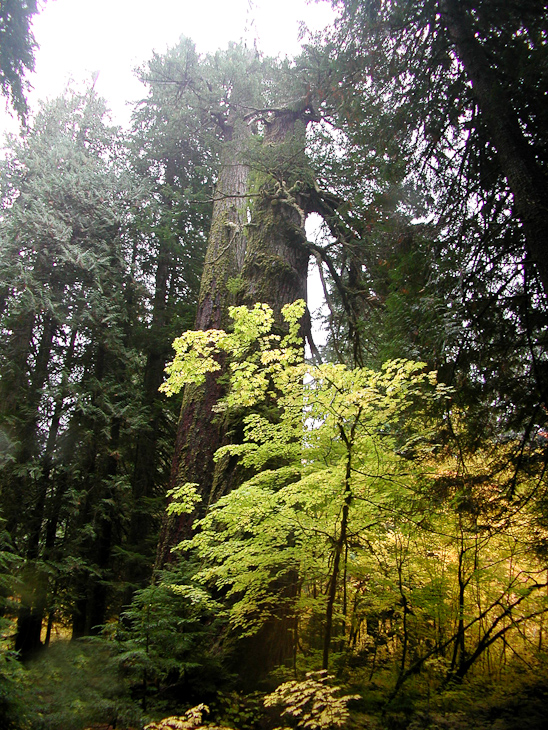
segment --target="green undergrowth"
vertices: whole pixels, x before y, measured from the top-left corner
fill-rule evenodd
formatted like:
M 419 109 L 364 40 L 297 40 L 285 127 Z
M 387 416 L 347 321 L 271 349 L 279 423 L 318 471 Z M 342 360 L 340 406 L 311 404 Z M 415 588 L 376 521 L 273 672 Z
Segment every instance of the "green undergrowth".
M 57 641 L 25 665 L 22 672 L 16 707 L 11 715 L 16 715 L 10 727 L 26 730 L 80 730 L 94 724 L 108 724 L 120 728 L 142 726 L 142 720 L 138 707 L 130 700 L 109 648 L 102 644 L 83 640 L 79 641 Z
M 315 672 L 282 683 L 274 692 L 244 694 L 228 687 L 220 687 L 215 697 L 207 699 L 208 707 L 200 716 L 199 728 L 223 727 L 238 730 L 383 730 L 545 730 L 548 701 L 548 665 L 540 661 L 526 666 L 516 659 L 490 678 L 477 674 L 458 684 L 450 684 L 440 689 L 426 672 L 409 680 L 395 697 L 389 699 L 394 683 L 394 674 L 381 668 L 371 680 L 355 668 L 339 668 L 339 678 Z M 188 712 L 196 703 L 182 697 L 172 704 L 158 702 L 145 711 L 131 692 L 131 684 L 120 670 L 120 663 L 108 643 L 99 641 L 58 641 L 34 659 L 21 667 L 6 706 L 11 710 L 0 717 L 0 730 L 84 730 L 94 726 L 115 727 L 119 730 L 139 730 L 149 723 L 153 727 L 171 728 L 170 723 L 161 724 L 164 717 L 189 727 Z
M 548 668 L 545 663 L 527 667 L 517 661 L 510 664 L 495 677 L 473 676 L 458 684 L 450 684 L 444 688 L 434 688 L 426 675 L 419 676 L 408 682 L 396 697 L 389 701 L 391 683 L 388 677 L 381 674 L 375 677 L 375 681 L 365 682 L 359 687 L 352 682 L 350 690 L 360 692 L 361 700 L 353 703 L 349 730 L 545 730 L 547 723 L 546 713 L 548 706 Z

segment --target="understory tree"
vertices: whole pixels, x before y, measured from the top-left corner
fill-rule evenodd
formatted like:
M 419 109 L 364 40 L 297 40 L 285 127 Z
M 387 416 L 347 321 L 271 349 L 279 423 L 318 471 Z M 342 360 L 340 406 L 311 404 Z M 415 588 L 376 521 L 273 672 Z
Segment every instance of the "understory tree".
M 275 401 L 279 418 L 274 422 L 259 410 L 244 417 L 245 443 L 223 446 L 214 458 L 238 457 L 255 475 L 216 502 L 199 524 L 195 536 L 178 546 L 199 567 L 194 578 L 227 606 L 230 631 L 237 636 L 256 635 L 271 620 L 290 621 L 294 668 L 316 662 L 326 669 L 332 652 L 340 660 L 352 654 L 364 657 L 369 679 L 388 659 L 398 667 L 392 693 L 394 697 L 408 678 L 438 662 L 438 682 L 463 678 L 474 665 L 488 665 L 499 651 L 532 652 L 546 612 L 544 565 L 531 554 L 531 545 L 540 529 L 535 515 L 544 494 L 540 464 L 521 480 L 512 497 L 507 493 L 514 474 L 505 462 L 509 446 L 494 443 L 464 460 L 459 452 L 460 421 L 465 417 L 456 406 L 440 410 L 452 395 L 421 362 L 387 361 L 379 371 L 336 364 L 311 365 L 303 362 L 298 326 L 304 302 L 283 309 L 290 331 L 284 338 L 272 333 L 273 312 L 265 305 L 232 308 L 233 331 L 188 332 L 175 342 L 176 353 L 164 388 L 169 394 L 218 370 L 218 354 L 230 355 L 230 387 L 218 410 L 232 411 Z M 173 511 L 190 512 L 201 496 L 193 483 L 176 490 Z M 538 459 L 540 449 L 531 448 L 530 459 Z

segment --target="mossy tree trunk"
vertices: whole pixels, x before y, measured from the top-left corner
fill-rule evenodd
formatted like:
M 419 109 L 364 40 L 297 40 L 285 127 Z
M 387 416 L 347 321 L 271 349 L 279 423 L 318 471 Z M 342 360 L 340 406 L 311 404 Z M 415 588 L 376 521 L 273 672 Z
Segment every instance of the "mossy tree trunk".
M 247 196 L 249 167 L 243 160 L 243 149 L 250 130 L 242 121 L 238 120 L 224 127 L 226 139 L 215 195 L 215 199 L 194 328 L 203 330 L 225 328 L 228 323 L 228 307 L 235 303 L 234 285 L 241 271 L 246 250 Z M 185 389 L 177 431 L 170 483 L 172 488 L 189 481 L 196 483 L 206 504 L 213 479 L 214 466 L 213 455 L 223 442 L 223 420 L 211 410 L 225 392 L 218 377 L 209 375 L 204 385 Z M 171 561 L 171 549 L 189 534 L 194 516 L 166 516 L 160 535 L 157 556 L 157 568 Z
M 281 307 L 306 296 L 309 253 L 305 237 L 306 195 L 305 123 L 301 113 L 292 111 L 269 112 L 263 121 L 264 129 L 258 153 L 256 145 L 248 145 L 252 135 L 250 125 L 239 122 L 229 127 L 215 197 L 215 202 L 195 325 L 196 329 L 225 328 L 230 326 L 228 311 L 231 305 L 251 305 L 259 301 L 272 306 L 280 331 L 282 327 Z M 172 548 L 191 535 L 193 523 L 207 511 L 208 507 L 247 478 L 234 456 L 214 463 L 213 457 L 218 448 L 228 443 L 237 443 L 243 439 L 242 414 L 218 414 L 213 409 L 226 392 L 226 369 L 221 362 L 221 371 L 208 375 L 204 385 L 185 388 L 175 447 L 171 478 L 171 488 L 190 482 L 197 484 L 202 500 L 194 515 L 166 517 L 158 546 L 157 569 L 172 560 Z M 265 675 L 271 668 L 293 656 L 295 633 L 294 617 L 289 599 L 256 636 L 246 639 L 236 651 L 239 675 L 243 681 Z M 285 596 L 290 599 L 296 595 L 296 581 L 289 580 L 283 588 Z
M 228 310 L 231 305 L 265 302 L 271 306 L 281 325 L 280 308 L 300 298 L 306 299 L 307 276 L 309 255 L 304 228 L 306 210 L 303 179 L 306 163 L 304 150 L 306 125 L 300 112 L 284 111 L 270 113 L 264 123 L 262 144 L 265 154 L 255 159 L 247 152 L 252 127 L 240 119 L 225 127 L 226 139 L 215 195 L 213 214 L 194 329 L 204 330 L 230 327 Z M 172 560 L 171 550 L 183 539 L 190 536 L 194 520 L 205 513 L 207 507 L 240 483 L 242 475 L 232 458 L 215 463 L 213 457 L 218 448 L 241 438 L 241 422 L 232 415 L 216 414 L 213 409 L 226 392 L 222 368 L 218 373 L 208 375 L 203 386 L 185 388 L 175 447 L 171 477 L 172 489 L 187 482 L 197 483 L 202 500 L 196 514 L 166 517 L 160 537 L 157 558 L 157 569 Z

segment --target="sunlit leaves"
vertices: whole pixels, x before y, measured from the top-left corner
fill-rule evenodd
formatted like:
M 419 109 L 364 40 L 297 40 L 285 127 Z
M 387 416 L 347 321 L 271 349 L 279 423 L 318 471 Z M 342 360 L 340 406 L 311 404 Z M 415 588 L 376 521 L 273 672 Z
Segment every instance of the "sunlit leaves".
M 351 695 L 339 696 L 340 688 L 329 684 L 334 678 L 325 672 L 308 672 L 304 680 L 287 682 L 281 685 L 272 693 L 264 698 L 265 707 L 282 706 L 281 715 L 293 718 L 299 730 L 322 730 L 335 727 L 343 727 L 349 719 L 348 702 L 353 699 L 360 699 L 360 695 Z
M 272 311 L 264 305 L 233 309 L 234 331 L 187 332 L 175 343 L 177 358 L 168 368 L 167 387 L 174 392 L 185 382 L 190 383 L 218 370 L 218 357 L 229 357 L 230 388 L 221 408 L 254 408 L 244 417 L 245 435 L 243 444 L 223 446 L 215 458 L 233 455 L 258 474 L 212 506 L 191 543 L 204 564 L 196 578 L 223 591 L 231 601 L 230 622 L 243 633 L 254 633 L 283 600 L 272 589 L 272 581 L 288 579 L 293 572 L 303 581 L 298 601 L 304 611 L 319 611 L 325 599 L 311 600 L 309 588 L 327 584 L 334 543 L 339 539 L 341 512 L 351 505 L 349 534 L 356 535 L 387 518 L 378 507 L 398 500 L 399 480 L 408 481 L 409 465 L 395 453 L 396 444 L 403 444 L 411 433 L 426 433 L 428 407 L 448 394 L 436 384 L 435 374 L 426 372 L 424 364 L 393 360 L 378 371 L 329 363 L 314 366 L 304 361 L 297 326 L 304 309 L 301 301 L 284 309 L 283 315 L 290 327 L 286 337 L 270 333 L 273 322 Z M 275 403 L 275 411 L 264 408 Z
M 387 628 L 374 631 L 374 617 L 384 617 L 400 639 L 401 665 L 397 686 L 438 653 L 455 652 L 443 666 L 448 673 L 466 673 L 487 647 L 514 626 L 532 620 L 544 610 L 538 596 L 541 585 L 538 561 L 527 555 L 533 530 L 540 530 L 528 505 L 541 486 L 536 472 L 519 480 L 510 494 L 512 444 L 494 444 L 469 454 L 459 446 L 467 415 L 452 404 L 453 391 L 437 383 L 436 374 L 425 369 L 424 364 L 405 360 L 388 361 L 378 370 L 327 363 L 315 366 L 304 361 L 300 343 L 269 334 L 269 310 L 258 306 L 253 310 L 237 309 L 234 333 L 212 333 L 201 364 L 222 354 L 230 363 L 230 385 L 221 408 L 246 413 L 243 444 L 222 446 L 215 458 L 236 457 L 255 475 L 210 507 L 193 538 L 179 545 L 200 561 L 195 579 L 225 598 L 230 626 L 239 635 L 251 635 L 283 611 L 296 619 L 300 644 L 312 650 L 328 621 L 333 621 L 332 640 L 348 647 L 360 632 L 362 645 L 385 646 Z M 413 663 L 406 653 L 410 640 L 417 646 Z M 458 659 L 462 640 L 471 650 Z M 199 352 L 204 332 L 196 335 Z M 509 604 L 516 612 L 510 621 Z
M 193 483 L 187 483 L 168 491 L 166 496 L 170 497 L 171 500 L 167 508 L 168 514 L 191 514 L 195 506 L 201 499 L 196 489 L 197 485 Z

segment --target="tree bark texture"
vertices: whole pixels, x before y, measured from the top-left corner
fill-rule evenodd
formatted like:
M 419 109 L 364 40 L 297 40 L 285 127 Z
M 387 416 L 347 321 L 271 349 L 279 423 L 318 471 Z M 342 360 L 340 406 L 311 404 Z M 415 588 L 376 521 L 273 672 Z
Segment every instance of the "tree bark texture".
M 228 307 L 235 304 L 251 305 L 259 301 L 272 306 L 278 327 L 282 325 L 280 311 L 283 306 L 300 298 L 306 299 L 306 284 L 309 254 L 305 246 L 303 201 L 299 193 L 301 181 L 294 179 L 300 165 L 294 163 L 286 172 L 284 164 L 277 164 L 287 153 L 288 145 L 304 154 L 305 126 L 297 112 L 281 111 L 270 115 L 266 121 L 262 144 L 272 169 L 246 161 L 246 145 L 251 135 L 251 128 L 241 121 L 231 125 L 221 162 L 221 170 L 216 189 L 212 221 L 202 279 L 195 328 L 202 330 L 230 327 Z M 189 481 L 196 484 L 203 501 L 195 514 L 166 517 L 159 542 L 157 557 L 157 569 L 171 560 L 171 551 L 181 540 L 190 537 L 194 520 L 203 515 L 209 506 L 241 482 L 243 477 L 235 459 L 228 458 L 216 464 L 213 459 L 216 450 L 224 444 L 238 442 L 242 437 L 241 423 L 232 416 L 214 413 L 213 408 L 225 393 L 224 367 L 219 372 L 209 375 L 202 386 L 185 388 L 175 447 L 171 477 L 172 489 Z
M 228 323 L 228 307 L 236 302 L 229 292 L 229 281 L 237 278 L 242 266 L 246 248 L 246 197 L 248 184 L 249 168 L 242 160 L 242 149 L 250 130 L 241 124 L 230 129 L 221 162 L 221 168 L 215 191 L 215 199 L 194 328 L 204 330 L 225 328 Z M 222 444 L 223 431 L 221 418 L 211 410 L 225 392 L 223 386 L 211 373 L 202 386 L 185 388 L 177 432 L 170 481 L 171 488 L 187 482 L 197 483 L 202 497 L 206 499 L 213 477 L 214 468 L 213 455 Z M 171 561 L 171 549 L 190 534 L 193 516 L 165 516 L 159 540 L 156 564 L 158 568 Z

